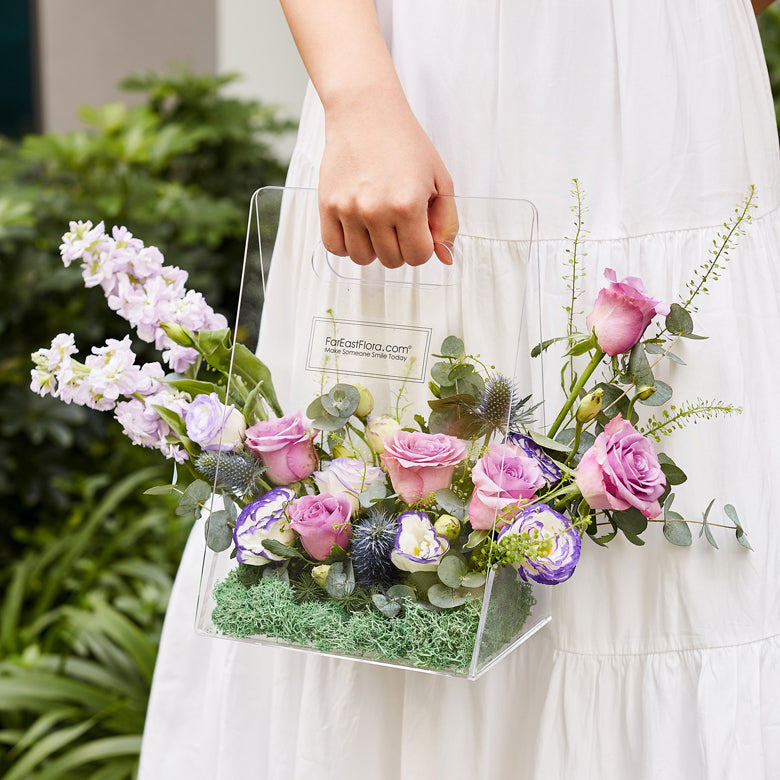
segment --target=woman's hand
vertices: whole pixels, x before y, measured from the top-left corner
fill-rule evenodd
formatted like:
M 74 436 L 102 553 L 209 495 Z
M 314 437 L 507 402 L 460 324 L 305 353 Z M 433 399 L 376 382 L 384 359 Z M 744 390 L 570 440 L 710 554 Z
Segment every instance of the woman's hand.
M 435 252 L 442 262 L 451 263 L 451 254 L 443 244 L 451 243 L 457 231 L 457 216 L 452 198 L 452 181 L 442 161 L 408 105 L 379 25 L 374 0 L 282 0 L 283 9 L 307 70 L 323 104 L 326 120 L 326 145 L 320 172 L 319 194 L 323 244 L 331 253 L 349 257 L 363 266 L 377 257 L 383 265 L 393 268 L 404 264 L 421 265 Z
M 326 145 L 320 172 L 319 197 L 323 244 L 327 250 L 339 256 L 349 256 L 356 264 L 365 265 L 377 258 L 386 267 L 395 268 L 405 264 L 415 266 L 427 262 L 435 252 L 443 263 L 453 262 L 448 248 L 457 233 L 457 216 L 454 205 L 452 180 L 441 159 L 402 96 L 392 93 L 388 95 L 352 95 L 347 104 L 326 111 Z

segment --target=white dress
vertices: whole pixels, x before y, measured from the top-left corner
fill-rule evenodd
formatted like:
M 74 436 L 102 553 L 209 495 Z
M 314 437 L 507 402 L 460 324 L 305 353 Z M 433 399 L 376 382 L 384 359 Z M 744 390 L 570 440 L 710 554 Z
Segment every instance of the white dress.
M 570 180 L 577 176 L 587 196 L 586 302 L 602 287 L 604 268 L 640 277 L 655 296 L 673 302 L 696 267 L 705 260 L 718 230 L 754 183 L 758 207 L 725 272 L 701 303 L 695 327 L 711 340 L 686 343 L 679 352 L 691 362 L 671 379 L 677 398 L 718 397 L 743 406 L 743 415 L 691 426 L 668 446 L 690 476 L 675 508 L 695 520 L 711 497 L 736 504 L 755 552 L 740 548 L 726 530 L 716 529 L 719 551 L 699 539 L 689 548 L 673 548 L 651 524 L 641 549 L 617 538 L 606 551 L 587 541 L 574 578 L 554 590 L 552 624 L 475 683 L 198 637 L 191 630 L 202 554 L 202 529 L 196 528 L 188 544 L 166 621 L 144 739 L 140 778 L 223 778 L 421 780 L 434 777 L 557 780 L 780 778 L 780 532 L 775 494 L 780 465 L 780 341 L 780 160 L 767 74 L 749 0 L 379 0 L 380 19 L 410 103 L 453 175 L 457 194 L 529 198 L 539 208 L 545 320 L 560 331 L 564 299 L 563 261 L 572 227 Z M 321 107 L 310 89 L 290 173 L 290 184 L 315 187 L 324 134 Z M 287 289 L 276 288 L 280 301 L 293 302 L 296 267 L 291 260 Z M 266 354 L 273 368 L 273 341 L 265 333 Z M 555 377 L 546 391 L 555 398 Z

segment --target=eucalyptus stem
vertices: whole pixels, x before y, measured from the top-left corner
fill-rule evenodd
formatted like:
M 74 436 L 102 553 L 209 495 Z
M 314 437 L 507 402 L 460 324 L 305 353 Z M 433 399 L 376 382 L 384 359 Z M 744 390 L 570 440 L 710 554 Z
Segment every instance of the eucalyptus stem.
M 603 358 L 605 353 L 601 348 L 597 346 L 591 360 L 572 389 L 563 407 L 547 433 L 549 438 L 553 438 L 560 428 L 578 396 L 580 391 L 598 366 Z

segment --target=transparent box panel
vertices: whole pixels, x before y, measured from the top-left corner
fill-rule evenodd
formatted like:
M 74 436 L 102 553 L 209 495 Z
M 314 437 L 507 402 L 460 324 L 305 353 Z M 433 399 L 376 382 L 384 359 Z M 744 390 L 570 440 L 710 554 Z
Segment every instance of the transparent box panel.
M 393 479 L 370 495 L 360 485 L 359 505 L 351 517 L 353 535 L 371 510 L 424 512 L 432 524 L 443 514 L 454 514 L 461 525 L 461 536 L 447 541 L 450 555 L 462 559 L 471 573 L 473 548 L 461 548 L 468 535 L 466 497 L 470 486 L 463 465 L 474 462 L 489 441 L 501 441 L 510 419 L 492 419 L 492 439 L 480 428 L 478 440 L 472 402 L 479 394 L 469 369 L 455 371 L 461 358 L 440 352 L 448 336 L 461 340 L 473 369 L 487 378 L 498 374 L 513 380 L 517 393 L 541 402 L 541 364 L 530 359 L 530 349 L 539 339 L 538 267 L 533 242 L 537 216 L 532 204 L 523 200 L 452 198 L 436 206 L 451 219 L 457 213 L 458 233 L 421 266 L 388 269 L 376 261 L 364 267 L 326 252 L 321 240 L 316 190 L 266 187 L 253 195 L 248 226 L 241 295 L 234 330 L 238 344 L 256 354 L 269 367 L 279 404 L 275 413 L 266 402 L 263 413 L 272 417 L 297 411 L 332 422 L 344 409 L 338 387 L 361 385 L 373 397 L 372 424 L 383 415 L 395 418 L 397 427 L 418 431 L 421 424 L 460 435 L 470 459 L 455 466 L 451 494 L 431 493 L 399 504 Z M 357 588 L 336 607 L 318 584 L 301 573 L 299 559 L 259 566 L 240 565 L 229 550 L 205 553 L 196 621 L 198 633 L 474 679 L 550 621 L 550 587 L 524 582 L 513 567 L 486 566 L 484 585 L 451 573 L 444 585 L 438 571 L 405 572 L 395 580 L 415 589 L 414 604 L 403 594 L 390 597 L 388 582 Z M 326 471 L 331 459 L 340 455 L 365 463 L 366 473 L 382 464 L 370 445 L 368 422 L 353 415 L 348 426 L 317 434 L 318 471 Z M 363 548 L 353 544 L 338 558 L 347 567 L 363 566 Z M 274 487 L 266 473 L 266 486 L 231 502 L 237 508 Z M 235 385 L 227 395 L 241 406 L 252 388 Z M 225 500 L 215 490 L 211 510 L 223 523 Z M 292 484 L 298 495 L 315 493 L 311 477 Z M 439 604 L 458 601 L 454 608 L 429 604 L 434 583 Z M 411 528 L 428 527 L 423 519 L 407 518 Z M 433 379 L 443 397 L 437 401 L 429 385 Z M 543 426 L 542 407 L 535 411 L 536 424 Z M 442 538 L 436 530 L 425 543 L 437 542 Z

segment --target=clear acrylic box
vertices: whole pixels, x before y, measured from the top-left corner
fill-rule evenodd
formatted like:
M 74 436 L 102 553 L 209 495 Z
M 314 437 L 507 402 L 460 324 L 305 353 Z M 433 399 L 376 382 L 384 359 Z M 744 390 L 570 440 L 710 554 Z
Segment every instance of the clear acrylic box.
M 530 358 L 530 347 L 539 340 L 538 259 L 533 251 L 536 214 L 532 204 L 524 200 L 452 198 L 459 225 L 456 240 L 438 254 L 452 261 L 449 266 L 435 257 L 417 268 L 385 269 L 377 260 L 365 267 L 326 252 L 320 238 L 317 190 L 264 187 L 252 196 L 242 283 L 235 328 L 237 339 L 269 366 L 282 411 L 311 412 L 316 398 L 333 400 L 329 393 L 336 386 L 359 384 L 374 400 L 371 421 L 384 414 L 394 416 L 401 427 L 413 429 L 421 427 L 416 415 L 434 426 L 429 401 L 436 401 L 429 386 L 432 376 L 442 393 L 469 379 L 453 379 L 440 365 L 454 365 L 438 351 L 447 337 L 459 338 L 486 377 L 498 373 L 511 377 L 523 397 L 532 394 L 535 404 L 541 401 L 541 366 Z M 403 574 L 419 600 L 412 605 L 405 597 L 389 598 L 387 582 L 360 590 L 362 602 L 351 592 L 340 602 L 347 606 L 337 612 L 333 600 L 316 591 L 317 583 L 295 572 L 304 565 L 290 558 L 289 564 L 248 567 L 231 556 L 231 547 L 221 552 L 205 550 L 195 630 L 207 635 L 474 679 L 525 641 L 550 620 L 550 587 L 522 580 L 514 568 L 487 566 L 484 586 L 473 586 L 475 579 L 462 578 L 442 587 L 437 570 Z M 466 510 L 452 506 L 453 495 L 437 492 L 411 508 L 428 516 L 432 525 L 441 514 L 454 514 L 463 527 L 460 536 L 448 541 L 450 555 L 470 563 L 471 549 L 456 552 L 470 528 L 465 524 Z M 353 538 L 370 509 L 403 507 L 392 499 L 394 484 L 364 491 L 351 517 Z M 377 457 L 361 437 L 367 433 L 359 421 L 333 435 L 344 438 L 344 446 L 333 455 L 346 451 L 376 469 L 382 456 Z M 463 597 L 465 601 L 450 608 L 432 606 L 426 600 L 434 583 L 440 604 Z M 462 503 L 465 461 L 456 467 L 455 503 Z M 357 542 L 339 557 L 350 571 L 359 561 Z M 437 407 L 441 418 L 455 421 L 448 430 L 465 430 L 447 405 Z M 338 446 L 326 430 L 314 441 L 328 449 Z M 312 492 L 311 478 L 293 485 L 300 493 Z M 483 443 L 464 439 L 471 459 Z M 213 496 L 212 512 L 223 508 L 222 497 Z M 327 469 L 328 461 L 319 460 L 317 470 Z M 241 400 L 234 387 L 228 397 Z

